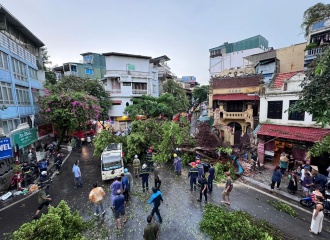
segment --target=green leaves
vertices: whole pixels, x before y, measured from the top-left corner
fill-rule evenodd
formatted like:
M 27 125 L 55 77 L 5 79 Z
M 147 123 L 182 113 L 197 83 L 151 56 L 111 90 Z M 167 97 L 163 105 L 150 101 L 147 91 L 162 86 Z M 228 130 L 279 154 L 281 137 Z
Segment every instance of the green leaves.
M 282 212 L 286 212 L 287 213 L 291 216 L 295 218 L 297 217 L 297 213 L 296 212 L 293 208 L 286 204 L 280 201 L 268 201 L 269 205 L 270 204 L 278 210 Z
M 86 239 L 81 235 L 81 231 L 86 227 L 82 219 L 77 212 L 71 213 L 70 209 L 66 202 L 62 200 L 56 208 L 50 207 L 48 214 L 43 214 L 40 219 L 36 221 L 34 220 L 30 222 L 23 224 L 18 230 L 14 232 L 10 239 L 21 240 L 48 240 L 74 239 L 81 240 Z
M 200 223 L 200 229 L 204 232 L 210 236 L 211 240 L 230 240 L 234 239 L 238 240 L 253 239 L 265 239 L 269 240 L 276 239 L 283 239 L 282 235 L 280 231 L 273 228 L 268 222 L 256 219 L 247 213 L 243 211 L 229 211 L 222 207 L 217 206 L 212 204 L 207 204 L 205 208 L 202 221 Z
M 204 101 L 208 100 L 208 93 L 209 89 L 208 91 L 209 86 L 205 85 L 204 85 L 200 87 L 195 87 L 193 90 L 193 97 L 198 104 L 202 103 Z

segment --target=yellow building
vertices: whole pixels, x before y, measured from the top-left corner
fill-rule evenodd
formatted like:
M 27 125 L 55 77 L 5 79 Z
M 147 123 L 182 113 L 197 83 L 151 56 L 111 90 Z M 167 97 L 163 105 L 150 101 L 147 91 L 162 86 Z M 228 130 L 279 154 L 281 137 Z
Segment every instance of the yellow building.
M 209 111 L 209 115 L 214 117 L 214 126 L 219 130 L 221 137 L 224 141 L 228 141 L 232 145 L 236 145 L 240 143 L 241 136 L 245 133 L 249 133 L 257 126 L 259 119 L 258 115 L 259 111 L 259 85 L 262 81 L 262 75 L 252 74 L 250 75 L 245 75 L 230 77 L 212 78 L 210 82 L 209 103 L 210 108 Z

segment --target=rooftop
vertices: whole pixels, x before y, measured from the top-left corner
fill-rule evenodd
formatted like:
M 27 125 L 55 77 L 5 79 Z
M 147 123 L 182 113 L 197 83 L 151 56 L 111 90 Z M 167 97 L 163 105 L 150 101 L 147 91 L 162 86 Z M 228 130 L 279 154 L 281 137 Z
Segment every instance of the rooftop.
M 120 53 L 114 52 L 110 52 L 108 53 L 104 53 L 101 55 L 108 56 L 120 56 L 125 57 L 140 58 L 146 59 L 150 59 L 152 58 L 148 56 L 136 55 L 132 54 Z
M 21 32 L 29 39 L 38 47 L 43 47 L 45 44 L 38 38 L 27 28 L 16 18 L 6 9 L 0 4 L 0 14 L 4 14 L 6 20 L 4 20 L 12 25 Z
M 259 87 L 260 83 L 262 79 L 262 75 L 257 74 L 254 74 L 250 75 L 244 75 L 233 77 L 227 77 L 213 78 L 213 89 L 221 89 L 232 88 L 251 87 Z
M 288 80 L 295 75 L 299 73 L 301 73 L 304 71 L 294 71 L 296 72 L 281 73 L 277 75 L 272 85 L 272 88 L 281 88 L 283 85 L 284 81 Z

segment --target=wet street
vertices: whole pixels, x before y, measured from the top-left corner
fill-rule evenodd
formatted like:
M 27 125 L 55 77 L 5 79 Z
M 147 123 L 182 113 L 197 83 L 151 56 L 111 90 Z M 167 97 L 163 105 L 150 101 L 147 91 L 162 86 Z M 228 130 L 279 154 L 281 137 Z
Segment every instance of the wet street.
M 97 181 L 106 190 L 107 194 L 105 202 L 106 212 L 104 219 L 99 219 L 97 225 L 103 239 L 142 239 L 143 230 L 146 225 L 146 218 L 152 207 L 147 202 L 151 194 L 151 187 L 153 183 L 153 175 L 149 179 L 149 192 L 142 193 L 140 179 L 135 178 L 132 195 L 126 209 L 128 220 L 121 231 L 115 229 L 115 221 L 109 203 L 109 186 L 111 182 L 101 182 L 99 159 L 92 155 L 93 147 L 85 145 L 81 153 L 72 153 L 62 167 L 62 174 L 55 177 L 50 192 L 55 206 L 64 198 L 73 210 L 78 210 L 85 220 L 93 218 L 94 207 L 88 200 L 88 195 L 92 187 L 93 182 Z M 164 202 L 159 209 L 163 218 L 160 239 L 209 239 L 199 229 L 199 221 L 201 220 L 204 203 L 196 202 L 199 192 L 189 192 L 189 184 L 186 171 L 178 178 L 167 165 L 162 167 L 160 173 L 162 180 L 161 190 L 164 198 Z M 278 228 L 297 239 L 330 239 L 330 223 L 325 220 L 322 234 L 318 236 L 311 235 L 308 231 L 311 218 L 311 209 L 296 209 L 298 219 L 293 218 L 286 213 L 280 212 L 270 205 L 269 201 L 276 200 L 272 195 L 250 187 L 244 183 L 236 181 L 233 189 L 230 208 L 246 211 L 258 218 L 265 219 Z M 15 205 L 0 212 L 0 234 L 16 230 L 23 223 L 33 219 L 37 206 L 37 193 L 27 199 Z M 80 166 L 84 183 L 84 188 L 74 188 L 73 182 L 72 166 L 76 159 L 80 159 Z M 216 186 L 213 193 L 208 195 L 210 203 L 220 204 L 223 186 Z M 299 203 L 292 203 L 298 206 Z M 47 212 L 46 207 L 43 212 Z

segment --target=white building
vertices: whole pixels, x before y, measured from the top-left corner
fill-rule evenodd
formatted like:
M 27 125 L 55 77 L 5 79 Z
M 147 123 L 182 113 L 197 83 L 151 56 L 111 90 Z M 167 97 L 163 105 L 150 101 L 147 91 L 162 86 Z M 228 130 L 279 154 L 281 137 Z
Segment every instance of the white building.
M 253 37 L 236 42 L 232 43 L 227 42 L 220 46 L 210 49 L 209 50 L 210 54 L 209 63 L 209 71 L 211 76 L 216 76 L 220 74 L 225 70 L 231 70 L 245 68 L 244 61 L 244 57 L 263 52 L 268 50 L 268 40 L 261 36 L 262 35 L 258 35 Z
M 313 116 L 305 112 L 288 112 L 289 107 L 298 100 L 298 94 L 302 89 L 300 85 L 306 75 L 302 72 L 279 73 L 271 83 L 269 87 L 265 85 L 261 87 L 260 94 L 260 112 L 259 121 L 260 123 L 254 132 L 258 138 L 258 153 L 259 159 L 262 163 L 267 159 L 272 161 L 274 166 L 279 164 L 279 159 L 282 152 L 292 154 L 296 164 L 303 164 L 306 159 L 306 154 L 309 148 L 316 142 L 320 140 L 326 135 L 330 133 L 330 129 L 323 129 L 313 120 Z
M 120 129 L 123 130 L 126 128 L 130 121 L 125 113 L 125 108 L 132 104 L 131 98 L 141 97 L 143 95 L 149 95 L 155 97 L 159 96 L 158 74 L 157 70 L 150 61 L 151 57 L 138 55 L 111 52 L 109 53 L 104 53 L 106 65 L 106 73 L 103 80 L 105 91 L 107 91 L 113 104 L 112 108 L 109 112 L 112 127 L 116 130 Z

